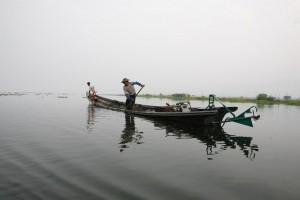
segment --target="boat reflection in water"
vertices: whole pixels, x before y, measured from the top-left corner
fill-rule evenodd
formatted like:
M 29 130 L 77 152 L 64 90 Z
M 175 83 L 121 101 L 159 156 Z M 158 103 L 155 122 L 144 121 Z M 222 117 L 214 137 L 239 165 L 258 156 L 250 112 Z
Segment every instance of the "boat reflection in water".
M 195 138 L 199 140 L 206 145 L 206 151 L 207 155 L 211 155 L 218 154 L 222 151 L 229 149 L 240 149 L 246 157 L 252 160 L 254 159 L 257 151 L 259 150 L 257 145 L 251 143 L 253 137 L 246 137 L 230 135 L 224 132 L 223 128 L 213 128 L 197 127 L 184 124 L 161 120 L 153 120 L 145 119 L 155 125 L 153 126 L 165 130 L 167 137 L 176 137 L 176 139 L 191 139 Z M 141 144 L 143 137 L 141 134 L 144 132 L 139 132 L 135 123 L 134 116 L 129 114 L 125 114 L 125 127 L 122 132 L 121 139 L 121 151 L 129 147 L 127 143 L 134 143 Z M 210 156 L 209 160 L 213 160 Z
M 206 154 L 211 156 L 211 157 L 207 159 L 212 159 L 213 155 L 218 154 L 222 151 L 229 149 L 240 149 L 246 157 L 252 160 L 255 158 L 255 153 L 259 150 L 257 145 L 251 144 L 252 140 L 252 137 L 246 137 L 230 135 L 224 132 L 223 128 L 213 127 L 208 128 L 188 125 L 181 123 L 175 123 L 171 121 L 160 120 L 156 119 L 154 120 L 147 118 L 141 117 L 160 129 L 165 130 L 166 137 L 174 137 L 177 139 L 198 139 L 202 143 L 206 145 Z M 120 152 L 122 152 L 132 144 L 144 144 L 144 139 L 143 132 L 138 130 L 138 126 L 135 122 L 135 116 L 124 112 L 125 121 L 124 128 L 122 131 L 120 140 L 119 144 Z M 87 109 L 88 115 L 87 121 L 87 125 L 88 133 L 92 131 L 94 126 L 97 121 L 98 110 L 95 106 L 90 104 Z

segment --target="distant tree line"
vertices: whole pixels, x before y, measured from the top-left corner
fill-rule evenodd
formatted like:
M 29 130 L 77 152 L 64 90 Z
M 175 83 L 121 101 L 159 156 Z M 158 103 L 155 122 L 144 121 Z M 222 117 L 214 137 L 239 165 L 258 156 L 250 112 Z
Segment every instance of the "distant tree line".
M 296 105 L 300 106 L 300 100 L 298 99 L 289 99 L 283 98 L 285 99 L 278 99 L 270 95 L 268 95 L 264 93 L 261 93 L 256 96 L 256 98 L 233 97 L 218 97 L 219 100 L 226 102 L 235 102 L 248 103 L 267 104 L 279 104 Z M 209 98 L 205 96 L 197 96 L 191 95 L 187 93 L 177 93 L 166 95 L 161 93 L 156 95 L 150 94 L 143 94 L 139 95 L 142 97 L 151 98 L 165 98 L 174 99 L 199 100 L 206 100 Z
M 263 93 L 262 94 L 258 94 L 256 98 L 258 100 L 263 100 L 272 102 L 276 100 L 276 98 L 272 96 L 268 96 L 267 94 Z
M 177 93 L 170 95 L 174 98 L 188 98 L 191 96 L 189 94 L 183 93 Z

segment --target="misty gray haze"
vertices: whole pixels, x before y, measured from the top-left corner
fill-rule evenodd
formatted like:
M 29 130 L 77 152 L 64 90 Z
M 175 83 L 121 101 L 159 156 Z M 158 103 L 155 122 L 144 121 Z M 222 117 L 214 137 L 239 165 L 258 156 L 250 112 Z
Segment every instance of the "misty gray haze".
M 255 97 L 259 92 L 278 97 L 290 95 L 294 98 L 300 98 L 300 0 L 256 0 L 252 1 L 232 0 L 217 0 L 213 1 L 201 0 L 92 0 L 53 0 L 49 1 L 33 0 L 0 0 L 0 92 L 43 92 L 66 93 L 85 93 L 87 87 L 85 82 L 90 81 L 96 88 L 99 94 L 123 94 L 121 80 L 125 77 L 146 85 L 142 92 L 153 94 L 187 93 L 195 95 L 207 95 L 211 93 L 221 96 L 242 96 Z

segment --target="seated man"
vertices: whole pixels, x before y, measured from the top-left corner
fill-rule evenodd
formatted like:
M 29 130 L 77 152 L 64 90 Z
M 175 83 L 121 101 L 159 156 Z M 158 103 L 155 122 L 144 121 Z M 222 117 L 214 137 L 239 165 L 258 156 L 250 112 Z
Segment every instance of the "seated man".
M 91 86 L 90 82 L 87 82 L 87 84 L 89 87 L 89 97 L 95 98 L 96 96 L 97 91 L 95 90 L 94 86 Z

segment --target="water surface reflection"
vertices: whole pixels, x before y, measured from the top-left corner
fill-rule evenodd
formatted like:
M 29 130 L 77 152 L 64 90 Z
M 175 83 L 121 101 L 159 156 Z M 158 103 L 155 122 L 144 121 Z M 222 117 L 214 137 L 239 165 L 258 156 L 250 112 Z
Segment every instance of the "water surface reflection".
M 95 106 L 94 106 L 91 104 L 89 104 L 87 108 L 87 123 L 86 127 L 88 131 L 89 134 L 93 129 L 93 127 L 95 120 Z
M 257 144 L 251 144 L 253 137 L 248 137 L 236 136 L 228 134 L 221 128 L 213 127 L 214 128 L 197 127 L 184 124 L 172 123 L 165 121 L 159 121 L 155 120 L 157 121 L 153 121 L 154 125 L 155 126 L 166 130 L 166 136 L 168 137 L 172 136 L 178 139 L 188 139 L 195 138 L 199 140 L 206 145 L 206 149 L 207 155 L 219 154 L 219 152 L 229 149 L 237 149 L 241 150 L 246 157 L 252 160 L 254 159 L 257 151 L 259 150 Z M 213 158 L 208 158 L 211 159 Z
M 125 148 L 129 148 L 128 144 L 131 143 L 141 144 L 143 143 L 142 139 L 143 139 L 142 133 L 144 132 L 139 132 L 136 126 L 135 125 L 135 121 L 134 116 L 131 115 L 126 113 L 125 116 L 125 123 L 124 128 L 121 135 L 121 142 L 118 144 L 122 144 L 120 146 L 120 152 L 124 151 Z
M 256 153 L 259 149 L 257 145 L 251 143 L 253 138 L 251 137 L 236 136 L 228 134 L 221 128 L 213 128 L 197 127 L 180 123 L 176 123 L 168 121 L 162 120 L 152 120 L 146 119 L 150 122 L 153 123 L 154 127 L 165 130 L 166 133 L 165 137 L 176 137 L 176 139 L 192 139 L 196 138 L 206 145 L 206 151 L 207 155 L 213 155 L 218 154 L 222 151 L 230 149 L 237 149 L 242 151 L 245 156 L 251 160 L 255 159 Z M 144 132 L 138 132 L 138 126 L 135 122 L 135 117 L 129 114 L 125 114 L 125 127 L 123 131 L 121 136 L 122 140 L 120 144 L 122 144 L 121 151 L 128 147 L 128 143 L 132 143 L 142 144 L 143 135 L 140 135 Z M 211 160 L 212 156 L 207 159 Z
M 241 151 L 245 157 L 251 160 L 255 159 L 256 153 L 260 150 L 256 144 L 252 144 L 252 137 L 238 136 L 232 135 L 227 133 L 221 128 L 212 127 L 208 128 L 188 125 L 181 123 L 176 123 L 168 121 L 155 119 L 155 120 L 150 119 L 141 117 L 137 117 L 126 113 L 124 113 L 124 127 L 121 131 L 120 140 L 118 143 L 121 152 L 130 147 L 130 144 L 143 144 L 146 140 L 144 137 L 143 131 L 138 131 L 143 129 L 142 125 L 137 124 L 135 118 L 143 118 L 148 122 L 153 124 L 154 128 L 158 128 L 165 131 L 165 137 L 174 137 L 177 139 L 196 139 L 206 146 L 206 153 L 209 157 L 206 159 L 212 160 L 214 155 L 219 154 L 223 151 L 236 149 Z M 94 123 L 96 122 L 95 116 L 97 115 L 96 109 L 93 105 L 89 105 L 88 109 L 87 128 L 89 132 L 92 131 Z

